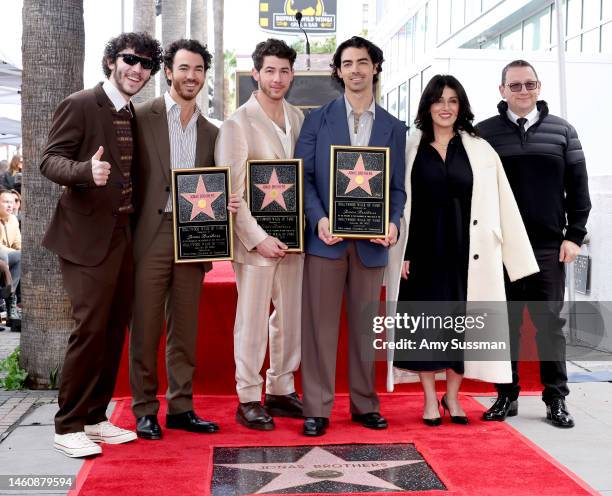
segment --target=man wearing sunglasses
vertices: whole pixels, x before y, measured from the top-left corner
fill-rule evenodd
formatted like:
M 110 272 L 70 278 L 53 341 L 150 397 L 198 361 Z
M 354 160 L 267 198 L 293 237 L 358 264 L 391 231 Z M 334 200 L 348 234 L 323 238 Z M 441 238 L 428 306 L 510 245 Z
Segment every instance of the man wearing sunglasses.
M 585 158 L 575 129 L 566 121 L 549 113 L 546 102 L 538 99 L 541 85 L 534 67 L 524 60 L 515 60 L 504 67 L 499 88 L 503 101 L 498 104 L 499 115 L 481 122 L 477 127 L 482 136 L 490 142 L 500 156 L 518 205 L 540 268 L 540 272 L 511 284 L 506 277 L 506 293 L 509 304 L 509 318 L 513 379 L 512 384 L 497 384 L 498 398 L 489 410 L 482 415 L 484 420 L 499 421 L 518 414 L 519 379 L 517 365 L 523 309 L 526 303 L 536 330 L 536 340 L 540 362 L 540 378 L 544 388 L 542 398 L 546 406 L 546 419 L 556 427 L 571 428 L 575 424 L 564 402 L 568 393 L 565 353 L 566 344 L 563 332 L 564 320 L 560 316 L 565 291 L 565 265 L 575 260 L 586 233 L 586 221 L 591 207 Z
M 61 375 L 58 412 L 55 418 L 55 448 L 69 457 L 82 457 L 101 453 L 98 442 L 117 444 L 135 440 L 135 433 L 112 425 L 107 419 L 106 410 L 113 392 L 126 330 L 132 310 L 133 271 L 131 231 L 132 195 L 134 112 L 130 100 L 159 69 L 161 62 L 161 49 L 157 41 L 145 33 L 124 33 L 107 43 L 102 60 L 102 68 L 107 79 L 93 88 L 74 93 L 60 103 L 54 115 L 47 144 L 40 166 L 43 176 L 65 187 L 43 241 L 44 246 L 58 255 L 64 286 L 71 302 L 75 326 L 69 339 Z

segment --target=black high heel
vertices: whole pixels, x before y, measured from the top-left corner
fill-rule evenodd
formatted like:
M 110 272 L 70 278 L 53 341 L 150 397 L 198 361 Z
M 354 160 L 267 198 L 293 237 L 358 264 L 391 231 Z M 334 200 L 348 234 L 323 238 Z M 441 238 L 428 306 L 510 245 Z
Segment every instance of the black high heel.
M 467 416 L 454 416 L 450 414 L 450 409 L 447 402 L 446 397 L 446 393 L 442 398 L 441 402 L 443 409 L 444 416 L 446 413 L 447 409 L 452 423 L 464 425 L 468 424 L 468 420 Z
M 442 420 L 441 416 L 436 418 L 422 418 L 423 422 L 428 426 L 432 427 L 439 426 L 442 424 Z M 440 406 L 440 402 L 438 400 L 438 411 Z

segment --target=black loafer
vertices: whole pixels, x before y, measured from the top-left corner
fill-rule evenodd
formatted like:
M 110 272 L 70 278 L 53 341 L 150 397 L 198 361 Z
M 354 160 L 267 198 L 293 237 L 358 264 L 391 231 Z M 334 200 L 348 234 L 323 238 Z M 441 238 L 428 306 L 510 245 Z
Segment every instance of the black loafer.
M 142 439 L 151 440 L 157 440 L 161 439 L 162 435 L 162 430 L 158 422 L 156 415 L 145 415 L 147 416 L 138 417 L 137 419 L 136 432 L 138 437 Z
M 213 433 L 219 430 L 218 425 L 210 421 L 199 418 L 193 410 L 178 414 L 170 414 L 166 415 L 166 427 L 170 429 L 177 429 L 197 433 Z
M 498 396 L 495 402 L 482 416 L 482 420 L 487 421 L 504 421 L 506 417 L 516 416 L 518 413 L 518 400 L 510 400 L 510 398 L 506 396 Z
M 301 418 L 303 417 L 302 410 L 302 403 L 296 392 L 285 395 L 274 395 L 266 394 L 264 406 L 268 413 L 274 417 L 280 417 Z
M 257 430 L 273 430 L 275 426 L 273 419 L 266 411 L 263 407 L 260 402 L 255 401 L 253 402 L 240 403 L 237 409 L 236 416 L 237 422 L 246 427 Z
M 322 417 L 307 417 L 304 422 L 303 430 L 303 434 L 307 436 L 320 436 L 325 435 L 326 429 L 329 425 L 329 419 Z
M 546 410 L 547 410 L 546 417 L 552 425 L 562 428 L 572 428 L 575 424 L 573 418 L 567 409 L 564 399 L 560 398 L 552 400 L 550 404 L 548 404 Z
M 352 421 L 361 424 L 365 427 L 373 429 L 386 429 L 388 426 L 386 419 L 377 412 L 372 412 L 364 414 L 352 414 Z

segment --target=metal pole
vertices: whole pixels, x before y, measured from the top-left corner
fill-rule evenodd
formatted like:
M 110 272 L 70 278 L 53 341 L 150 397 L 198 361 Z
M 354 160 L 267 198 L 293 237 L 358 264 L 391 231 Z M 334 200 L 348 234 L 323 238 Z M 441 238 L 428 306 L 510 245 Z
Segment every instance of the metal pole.
M 555 0 L 555 7 L 557 31 L 557 58 L 559 85 L 560 113 L 562 118 L 567 119 L 567 94 L 565 38 L 565 26 L 562 0 Z M 569 342 L 574 344 L 577 340 L 576 329 L 577 325 L 576 321 L 575 304 L 575 288 L 574 263 L 567 264 L 567 277 L 566 279 L 568 291 L 569 315 Z
M 121 0 L 121 31 L 122 33 L 125 32 L 125 0 Z

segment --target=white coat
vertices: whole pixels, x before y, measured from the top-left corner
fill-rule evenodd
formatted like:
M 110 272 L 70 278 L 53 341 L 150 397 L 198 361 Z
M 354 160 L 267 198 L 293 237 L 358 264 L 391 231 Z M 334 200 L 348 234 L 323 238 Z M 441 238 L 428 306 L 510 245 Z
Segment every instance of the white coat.
M 487 141 L 464 132 L 459 132 L 473 172 L 473 185 L 471 203 L 469 254 L 467 285 L 468 310 L 471 302 L 485 302 L 506 301 L 504 282 L 503 267 L 505 267 L 512 282 L 540 271 L 538 266 L 513 194 L 504 171 L 500 158 Z M 422 134 L 419 130 L 408 138 L 406 145 L 406 168 L 405 185 L 407 199 L 401 223 L 401 233 L 397 243 L 390 251 L 389 261 L 385 273 L 387 298 L 390 302 L 397 301 L 401 275 L 401 268 L 408 237 L 411 212 L 411 173 Z M 508 360 L 494 361 L 465 361 L 465 378 L 501 383 L 511 383 L 511 368 L 508 349 Z M 415 381 L 419 378 L 415 374 L 393 367 L 393 351 L 389 350 L 387 357 L 387 390 L 392 391 L 395 383 Z M 507 316 L 496 320 L 496 335 L 504 337 L 507 343 L 509 334 Z

